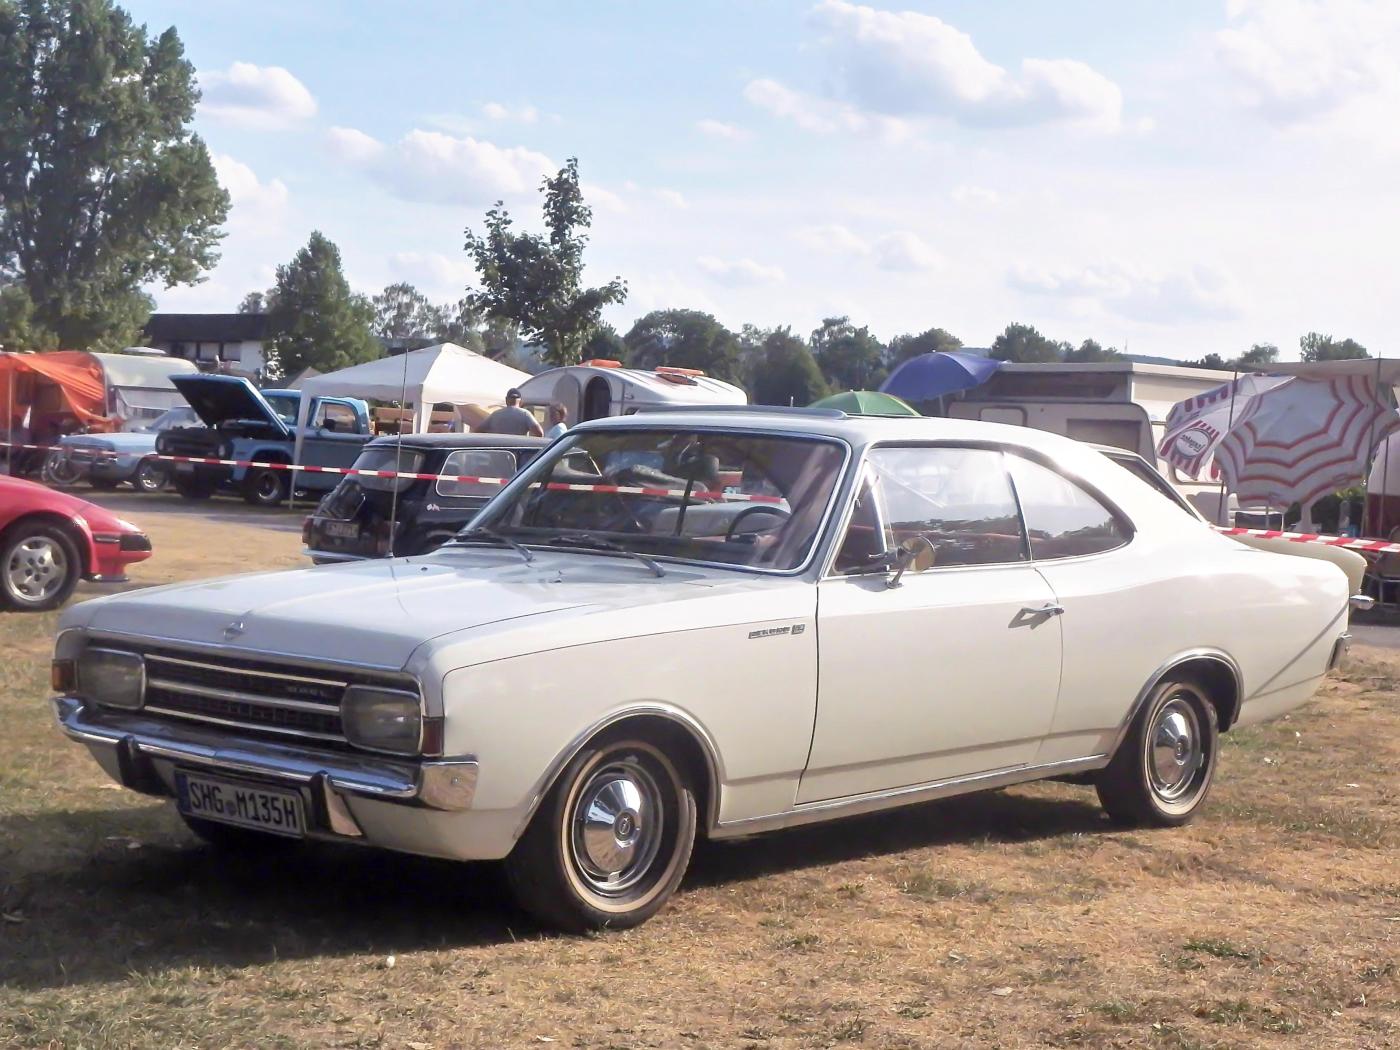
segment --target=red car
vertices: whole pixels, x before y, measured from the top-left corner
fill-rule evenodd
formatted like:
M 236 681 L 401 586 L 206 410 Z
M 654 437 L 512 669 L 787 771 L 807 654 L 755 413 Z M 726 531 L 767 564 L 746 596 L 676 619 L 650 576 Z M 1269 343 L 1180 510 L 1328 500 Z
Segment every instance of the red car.
M 0 607 L 36 612 L 57 607 L 71 594 L 79 579 L 109 582 L 125 581 L 125 567 L 150 557 L 151 541 L 139 528 L 95 504 L 23 479 L 0 475 Z

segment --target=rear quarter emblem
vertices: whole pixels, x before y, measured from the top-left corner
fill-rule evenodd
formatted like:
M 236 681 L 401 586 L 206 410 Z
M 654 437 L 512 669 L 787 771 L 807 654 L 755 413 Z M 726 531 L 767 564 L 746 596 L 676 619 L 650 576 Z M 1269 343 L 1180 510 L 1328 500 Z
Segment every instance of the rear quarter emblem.
M 786 626 L 755 630 L 748 633 L 749 640 L 789 635 L 801 635 L 805 630 L 805 624 L 798 624 Z

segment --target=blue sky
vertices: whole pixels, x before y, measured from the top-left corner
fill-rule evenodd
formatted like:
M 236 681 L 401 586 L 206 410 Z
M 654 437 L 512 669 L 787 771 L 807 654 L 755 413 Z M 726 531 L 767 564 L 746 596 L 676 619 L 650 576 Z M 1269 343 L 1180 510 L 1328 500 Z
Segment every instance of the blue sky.
M 645 310 L 671 306 L 707 309 L 731 326 L 788 324 L 805 333 L 827 315 L 846 313 L 884 337 L 938 325 L 983 346 L 1009 321 L 1030 322 L 1055 339 L 1093 338 L 1137 352 L 1187 358 L 1272 341 L 1293 357 L 1300 334 L 1317 328 L 1389 354 L 1391 251 L 1399 232 L 1400 5 L 1382 0 L 1239 0 L 857 3 L 852 0 L 541 3 L 420 2 L 388 15 L 386 4 L 203 0 L 199 3 L 128 2 L 130 12 L 154 30 L 175 24 L 206 92 L 197 121 L 234 201 L 222 263 L 201 286 L 155 291 L 161 310 L 230 310 L 319 228 L 340 245 L 352 284 L 365 293 L 404 278 L 439 300 L 457 298 L 471 277 L 460 235 L 498 197 L 523 221 L 536 221 L 540 175 L 576 154 L 596 220 L 588 256 L 593 277 L 624 276 L 632 293 L 609 317 L 622 331 Z

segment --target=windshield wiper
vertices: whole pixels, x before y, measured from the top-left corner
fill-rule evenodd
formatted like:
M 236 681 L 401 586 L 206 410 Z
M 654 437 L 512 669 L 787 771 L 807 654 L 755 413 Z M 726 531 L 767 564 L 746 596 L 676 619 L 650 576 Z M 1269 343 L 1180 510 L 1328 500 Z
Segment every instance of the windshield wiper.
M 557 535 L 541 542 L 544 545 L 567 545 L 587 549 L 593 549 L 622 554 L 633 558 L 641 562 L 651 569 L 657 577 L 665 577 L 665 571 L 656 560 L 644 554 L 629 549 L 604 538 L 587 533 L 573 533 Z
M 527 564 L 533 561 L 534 556 L 525 546 L 512 538 L 487 527 L 475 527 L 459 533 L 450 541 L 454 543 L 466 540 L 483 540 L 495 542 L 505 545 L 519 553 Z

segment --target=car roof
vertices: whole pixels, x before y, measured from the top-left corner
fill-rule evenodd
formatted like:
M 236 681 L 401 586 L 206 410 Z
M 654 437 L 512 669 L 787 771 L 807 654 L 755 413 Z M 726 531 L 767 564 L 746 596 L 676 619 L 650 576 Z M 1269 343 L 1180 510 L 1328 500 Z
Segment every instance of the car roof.
M 366 445 L 375 447 L 394 446 L 401 442 L 403 446 L 420 449 L 463 448 L 487 447 L 492 448 L 538 448 L 550 443 L 547 439 L 532 436 L 502 435 L 486 433 L 429 433 L 423 434 L 387 435 L 374 438 Z

